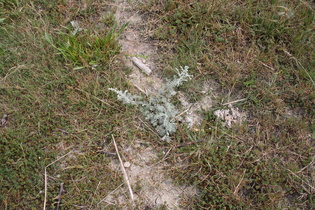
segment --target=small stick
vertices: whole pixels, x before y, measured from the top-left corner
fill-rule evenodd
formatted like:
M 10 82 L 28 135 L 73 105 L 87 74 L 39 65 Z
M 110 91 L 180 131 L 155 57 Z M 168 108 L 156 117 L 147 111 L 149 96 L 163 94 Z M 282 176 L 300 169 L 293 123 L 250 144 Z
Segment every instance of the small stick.
M 144 64 L 143 64 L 141 60 L 135 57 L 134 58 L 133 56 L 132 61 L 138 68 L 144 72 L 149 76 L 151 74 L 152 70 Z
M 176 116 L 174 117 L 177 118 L 182 115 L 188 111 L 189 111 L 189 109 L 193 106 L 191 105 L 190 107 L 182 112 Z
M 135 84 L 134 85 L 135 87 L 147 96 L 149 95 L 141 88 Z
M 116 152 L 118 156 L 120 163 L 123 173 L 126 183 L 128 187 L 131 199 L 132 200 L 134 200 L 134 197 L 133 192 L 131 188 L 129 180 L 125 169 L 121 158 L 119 154 L 118 149 L 116 144 L 115 139 L 113 135 L 111 135 L 113 140 L 114 146 L 115 146 Z
M 228 102 L 221 105 L 227 105 L 235 103 L 246 100 L 246 98 L 243 99 L 235 100 L 236 101 Z
M 315 158 L 315 155 L 312 160 L 308 165 L 304 167 L 299 171 L 297 172 L 299 173 L 306 169 L 308 167 L 314 162 Z
M 238 189 L 244 177 L 246 170 L 247 169 L 245 169 L 241 178 L 239 182 L 234 191 L 234 193 L 235 195 L 238 191 Z
M 45 184 L 44 191 L 44 205 L 43 209 L 46 210 L 47 194 L 47 168 L 51 165 L 55 163 L 71 153 L 72 152 L 74 151 L 72 149 L 71 151 L 64 155 L 59 158 L 46 166 L 44 170 L 44 186 Z
M 272 67 L 271 67 L 264 63 L 259 60 L 256 60 L 259 62 L 264 66 L 274 71 L 275 69 Z
M 121 184 L 115 189 L 109 193 L 106 197 L 101 200 L 100 201 L 97 205 L 97 206 L 101 203 L 106 200 L 106 198 L 118 190 L 124 183 Z
M 64 183 L 61 183 L 60 186 L 60 191 L 57 197 L 58 200 L 56 210 L 59 210 L 61 201 L 62 193 L 63 195 L 64 190 L 63 185 L 64 187 Z
M 153 130 L 151 128 L 149 125 L 148 126 L 146 122 L 144 122 L 140 117 L 138 118 L 150 131 L 158 137 L 160 138 L 159 134 L 157 133 Z

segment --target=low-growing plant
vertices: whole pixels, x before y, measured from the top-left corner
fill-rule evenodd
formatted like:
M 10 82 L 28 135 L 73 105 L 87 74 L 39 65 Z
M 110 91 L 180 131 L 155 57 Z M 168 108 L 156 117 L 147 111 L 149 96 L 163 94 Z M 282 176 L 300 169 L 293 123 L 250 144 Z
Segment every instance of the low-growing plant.
M 118 95 L 119 100 L 126 104 L 136 105 L 140 105 L 140 108 L 144 115 L 146 120 L 148 120 L 156 129 L 156 130 L 163 140 L 170 142 L 170 135 L 176 131 L 177 127 L 176 121 L 181 119 L 179 115 L 179 111 L 170 101 L 172 97 L 176 94 L 175 88 L 179 86 L 184 82 L 191 78 L 193 76 L 188 74 L 188 66 L 180 67 L 180 70 L 176 68 L 177 76 L 174 76 L 173 80 L 168 80 L 166 84 L 158 91 L 157 95 L 151 95 L 148 101 L 144 100 L 141 96 L 130 94 L 126 89 L 124 92 L 113 88 L 109 89 L 113 91 Z

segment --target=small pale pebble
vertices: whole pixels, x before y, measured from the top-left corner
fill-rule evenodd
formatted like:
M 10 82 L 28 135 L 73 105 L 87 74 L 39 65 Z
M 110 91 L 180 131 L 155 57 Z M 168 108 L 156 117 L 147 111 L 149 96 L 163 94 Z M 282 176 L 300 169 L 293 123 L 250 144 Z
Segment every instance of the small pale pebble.
M 125 168 L 129 168 L 131 165 L 131 163 L 129 162 L 125 162 L 124 165 Z

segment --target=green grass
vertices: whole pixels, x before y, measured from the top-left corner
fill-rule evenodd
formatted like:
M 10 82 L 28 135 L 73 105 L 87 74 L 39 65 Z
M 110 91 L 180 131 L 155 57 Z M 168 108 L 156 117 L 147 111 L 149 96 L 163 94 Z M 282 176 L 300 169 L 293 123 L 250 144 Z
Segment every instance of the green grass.
M 120 55 L 119 36 L 125 26 L 117 27 L 108 1 L 36 1 L 0 0 L 0 118 L 5 113 L 9 114 L 6 125 L 0 128 L 0 209 L 38 209 L 44 206 L 44 171 L 46 166 L 66 154 L 67 155 L 47 168 L 47 209 L 55 208 L 60 186 L 63 182 L 66 192 L 63 196 L 62 208 L 71 209 L 82 207 L 89 209 L 102 208 L 101 200 L 123 183 L 121 174 L 111 169 L 109 164 L 113 158 L 103 153 L 113 149 L 110 136 L 114 134 L 118 142 L 126 144 L 133 139 L 143 139 L 157 148 L 168 147 L 170 167 L 164 168 L 178 184 L 196 185 L 200 195 L 182 204 L 183 208 L 192 209 L 210 208 L 253 209 L 311 209 L 315 207 L 314 174 L 315 102 L 315 46 L 314 27 L 315 21 L 314 4 L 310 1 L 285 0 L 261 1 L 196 1 L 192 4 L 187 1 L 151 1 L 140 6 L 139 11 L 149 17 L 148 28 L 154 29 L 151 38 L 160 40 L 161 46 L 161 66 L 166 70 L 161 73 L 166 77 L 174 75 L 174 67 L 188 65 L 195 78 L 181 88 L 192 103 L 202 98 L 202 82 L 212 80 L 221 85 L 214 92 L 213 96 L 217 103 L 213 110 L 203 110 L 204 121 L 198 131 L 188 131 L 184 124 L 180 125 L 170 145 L 162 142 L 149 130 L 138 130 L 138 112 L 135 107 L 122 105 L 108 88 L 131 89 L 125 79 L 130 70 L 124 66 Z M 222 108 L 224 103 L 243 98 L 247 99 L 233 105 L 248 114 L 244 123 L 231 128 L 224 127 L 212 114 L 215 109 Z M 83 30 L 72 35 L 74 28 L 70 23 L 75 20 Z M 177 145 L 203 139 L 199 143 L 178 147 Z
M 152 38 L 160 40 L 164 55 L 165 75 L 173 74 L 170 66 L 185 65 L 192 67 L 195 80 L 184 88 L 187 97 L 194 101 L 198 98 L 194 92 L 202 90 L 201 85 L 203 81 L 214 80 L 220 85 L 213 99 L 219 102 L 214 109 L 221 107 L 223 103 L 243 98 L 247 99 L 234 105 L 247 113 L 246 122 L 236 128 L 228 129 L 222 126 L 213 116 L 213 110 L 204 110 L 203 132 L 187 134 L 183 128 L 175 138 L 179 143 L 203 139 L 207 142 L 199 146 L 192 146 L 175 151 L 173 155 L 186 157 L 188 167 L 176 169 L 176 160 L 170 169 L 177 180 L 182 183 L 195 183 L 201 192 L 200 197 L 195 200 L 194 208 L 255 208 L 259 209 L 290 208 L 314 208 L 314 170 L 309 166 L 305 170 L 299 171 L 311 162 L 314 156 L 315 82 L 314 84 L 315 50 L 314 26 L 315 20 L 314 5 L 309 1 L 222 1 L 201 1 L 190 3 L 186 1 L 152 1 L 141 6 L 142 12 L 152 18 L 150 28 L 155 28 Z
M 57 49 L 64 59 L 72 63 L 75 67 L 75 69 L 78 69 L 90 66 L 97 66 L 100 64 L 104 64 L 109 62 L 109 60 L 113 58 L 115 54 L 119 53 L 120 48 L 117 42 L 117 38 L 128 24 L 124 24 L 117 32 L 116 28 L 116 24 L 115 22 L 110 30 L 106 30 L 102 32 L 97 34 L 93 34 L 89 31 L 85 31 L 81 32 L 83 29 L 75 25 L 70 28 L 68 28 L 66 32 L 59 32 L 58 37 L 56 43 L 55 43 L 50 35 L 46 33 L 45 36 L 46 40 L 55 48 Z
M 10 113 L 5 126 L 0 128 L 1 155 L 0 184 L 1 191 L 0 202 L 0 209 L 38 209 L 43 207 L 44 201 L 44 170 L 46 166 L 68 152 L 73 152 L 48 168 L 47 208 L 54 208 L 61 183 L 64 183 L 66 193 L 63 197 L 63 208 L 75 208 L 75 206 L 85 206 L 90 209 L 95 208 L 102 199 L 123 182 L 121 175 L 109 168 L 110 158 L 101 152 L 105 144 L 112 145 L 107 139 L 110 134 L 116 135 L 118 139 L 131 134 L 127 134 L 121 129 L 128 127 L 130 132 L 135 128 L 131 125 L 134 109 L 126 109 L 117 103 L 115 95 L 108 91 L 108 87 L 128 88 L 125 77 L 129 70 L 125 68 L 118 56 L 120 48 L 117 42 L 120 31 L 116 28 L 115 24 L 108 21 L 103 22 L 102 11 L 98 8 L 108 9 L 102 2 L 91 1 L 82 15 L 76 10 L 65 2 L 35 1 L 1 1 L 0 17 L 6 18 L 1 24 L 0 33 L 1 47 L 0 70 L 0 115 Z M 79 32 L 77 36 L 70 35 L 65 28 L 70 26 L 70 20 L 79 20 L 84 31 Z M 95 25 L 100 23 L 102 30 Z M 92 13 L 94 19 L 90 19 Z

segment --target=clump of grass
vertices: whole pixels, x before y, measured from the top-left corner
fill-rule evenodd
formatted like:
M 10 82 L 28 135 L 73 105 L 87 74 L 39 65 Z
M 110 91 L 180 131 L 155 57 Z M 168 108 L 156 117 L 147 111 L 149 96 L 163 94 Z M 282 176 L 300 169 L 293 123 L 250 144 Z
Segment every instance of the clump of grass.
M 235 105 L 247 113 L 247 120 L 236 128 L 227 130 L 213 117 L 213 110 L 204 110 L 205 120 L 199 133 L 186 133 L 184 128 L 180 128 L 176 138 L 181 142 L 204 139 L 205 143 L 200 146 L 188 146 L 174 153 L 175 157 L 186 155 L 187 167 L 178 170 L 170 168 L 176 178 L 181 174 L 179 181 L 194 183 L 202 191 L 195 208 L 229 208 L 250 206 L 250 208 L 310 208 L 314 205 L 313 184 L 305 181 L 311 179 L 312 168 L 300 171 L 315 155 L 311 136 L 314 131 L 314 75 L 315 60 L 313 52 L 315 48 L 313 28 L 315 19 L 311 3 L 306 1 L 248 1 L 244 2 L 220 0 L 222 1 L 201 1 L 190 3 L 183 1 L 152 1 L 141 6 L 142 12 L 152 18 L 150 29 L 154 28 L 151 38 L 159 39 L 164 47 L 161 52 L 164 53 L 163 62 L 172 65 L 190 65 L 195 77 L 194 84 L 184 87 L 194 89 L 205 80 L 214 79 L 220 84 L 221 91 L 214 93 L 214 98 L 223 103 L 243 98 L 247 99 Z M 188 172 L 182 175 L 182 169 Z
M 71 62 L 77 69 L 81 67 L 96 66 L 108 63 L 110 59 L 119 52 L 120 48 L 119 44 L 117 42 L 117 38 L 127 25 L 127 24 L 122 25 L 120 29 L 117 32 L 117 25 L 115 22 L 112 27 L 112 28 L 100 34 L 93 34 L 92 33 L 79 27 L 78 22 L 73 21 L 72 24 L 73 29 L 68 29 L 67 32 L 60 32 L 58 35 L 56 43 L 55 43 L 50 35 L 46 33 L 45 36 L 46 40 L 62 55 L 64 59 Z

